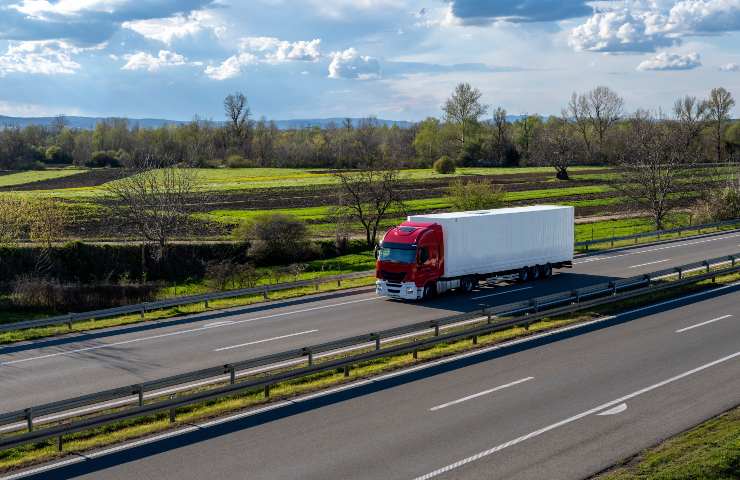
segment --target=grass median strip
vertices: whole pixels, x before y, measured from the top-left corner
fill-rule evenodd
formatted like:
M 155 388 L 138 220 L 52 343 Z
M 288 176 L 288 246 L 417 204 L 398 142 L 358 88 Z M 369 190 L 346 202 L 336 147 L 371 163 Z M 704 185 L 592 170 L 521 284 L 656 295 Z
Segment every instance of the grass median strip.
M 728 480 L 740 478 L 740 407 L 737 407 L 688 431 L 669 439 L 655 447 L 644 451 L 611 470 L 595 477 L 594 480 L 645 480 L 649 479 L 694 480 Z
M 171 424 L 167 413 L 119 422 L 102 427 L 64 436 L 64 452 L 56 452 L 56 442 L 51 440 L 10 449 L 0 452 L 0 471 L 7 471 L 45 462 L 68 455 L 72 452 L 85 452 L 176 428 L 180 425 L 198 422 L 274 402 L 321 390 L 468 351 L 493 345 L 505 341 L 594 319 L 613 312 L 648 304 L 664 299 L 737 281 L 740 275 L 735 274 L 717 278 L 715 283 L 706 281 L 632 299 L 609 306 L 569 315 L 540 320 L 527 327 L 516 327 L 478 336 L 475 343 L 468 338 L 440 343 L 420 351 L 415 355 L 408 353 L 388 356 L 355 364 L 346 377 L 343 369 L 334 369 L 271 385 L 269 399 L 261 388 L 177 409 L 177 423 Z M 315 360 L 317 364 L 337 359 L 346 354 L 337 354 Z M 384 348 L 410 341 L 403 339 L 384 344 Z M 258 378 L 254 376 L 245 376 L 237 381 L 242 381 Z M 198 390 L 206 390 L 217 385 L 198 387 Z M 465 327 L 454 327 L 448 331 L 453 332 Z M 181 393 L 193 394 L 193 390 Z M 147 399 L 149 403 L 159 399 Z M 421 334 L 414 338 L 422 338 Z

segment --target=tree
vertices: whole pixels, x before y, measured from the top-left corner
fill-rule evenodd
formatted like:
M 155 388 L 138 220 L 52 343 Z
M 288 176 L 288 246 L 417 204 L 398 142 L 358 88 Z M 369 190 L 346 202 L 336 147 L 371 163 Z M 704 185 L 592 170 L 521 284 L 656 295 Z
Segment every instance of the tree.
M 68 164 L 72 163 L 72 157 L 60 147 L 56 145 L 52 145 L 46 149 L 45 156 L 46 163 L 58 165 L 61 164 Z
M 391 206 L 396 205 L 400 210 L 404 210 L 403 202 L 399 194 L 400 190 L 399 170 L 392 166 L 386 167 L 370 166 L 369 168 L 359 171 L 340 171 L 335 174 L 340 186 L 340 193 L 342 197 L 339 203 L 345 205 L 349 216 L 360 222 L 365 230 L 367 247 L 373 248 L 377 242 L 377 235 L 380 223 Z
M 236 230 L 234 234 L 238 240 L 247 240 L 250 244 L 250 253 L 260 264 L 282 264 L 306 260 L 310 255 L 311 246 L 308 240 L 308 230 L 305 223 L 291 216 L 280 214 L 267 214 L 258 217 Z
M 726 124 L 730 119 L 730 113 L 735 104 L 732 94 L 720 86 L 711 90 L 707 103 L 708 117 L 713 125 L 715 141 L 716 155 L 716 162 L 722 163 L 722 138 L 724 129 Z
M 539 129 L 534 141 L 531 153 L 533 162 L 537 165 L 550 165 L 556 170 L 556 177 L 561 180 L 569 180 L 568 168 L 581 161 L 583 154 L 583 143 L 579 139 L 575 130 L 579 129 L 577 122 L 572 123 L 566 118 L 551 117 L 545 125 Z
M 456 165 L 452 159 L 445 155 L 440 158 L 434 162 L 433 167 L 434 171 L 439 174 L 450 174 L 455 173 L 456 169 Z
M 232 147 L 239 149 L 241 151 L 246 151 L 246 145 L 248 141 L 250 124 L 249 117 L 251 113 L 246 96 L 240 92 L 236 92 L 225 97 L 224 102 L 224 109 L 227 118 Z
M 417 155 L 424 160 L 424 164 L 428 165 L 433 162 L 435 158 L 438 158 L 441 150 L 441 144 L 442 140 L 440 132 L 440 121 L 435 118 L 427 118 L 419 124 L 417 133 L 414 138 L 413 145 Z
M 493 119 L 493 130 L 491 152 L 495 163 L 501 165 L 506 163 L 507 151 L 509 144 L 509 133 L 510 125 L 507 118 L 507 114 L 506 110 L 499 106 L 494 112 Z
M 569 103 L 562 115 L 573 120 L 582 138 L 588 152 L 590 161 L 594 160 L 593 142 L 591 136 L 595 134 L 598 145 L 598 154 L 605 155 L 604 145 L 607 133 L 612 126 L 621 118 L 624 105 L 623 99 L 610 88 L 603 86 L 599 86 L 579 96 L 574 92 Z
M 695 162 L 695 156 L 685 149 L 686 133 L 680 129 L 674 128 L 665 120 L 645 111 L 638 111 L 629 120 L 616 163 L 620 174 L 614 177 L 612 186 L 626 197 L 636 209 L 650 211 L 657 229 L 664 229 L 666 216 L 680 203 L 681 186 L 678 179 L 685 175 L 686 169 Z
M 459 140 L 461 148 L 465 146 L 470 130 L 477 126 L 480 119 L 487 112 L 487 107 L 480 102 L 482 95 L 480 90 L 467 83 L 460 83 L 456 87 L 452 95 L 445 103 L 442 108 L 445 114 L 446 121 L 457 125 L 460 133 Z
M 199 176 L 195 169 L 174 167 L 165 161 L 156 161 L 151 157 L 147 157 L 135 167 L 123 170 L 122 177 L 104 186 L 113 201 L 114 214 L 124 225 L 132 227 L 141 237 L 144 242 L 152 242 L 157 245 L 156 258 L 162 258 L 166 253 L 166 247 L 174 236 L 187 232 L 191 223 L 188 217 L 196 205 L 201 205 L 206 202 L 207 198 L 201 187 Z
M 708 112 L 708 103 L 705 101 L 700 101 L 695 97 L 687 95 L 675 101 L 673 110 L 676 123 L 681 130 L 686 142 L 685 147 L 689 148 L 696 144 L 706 124 Z
M 447 192 L 454 209 L 460 211 L 470 211 L 486 209 L 498 208 L 504 205 L 505 192 L 500 185 L 493 185 L 484 179 L 467 181 L 467 183 L 461 179 L 457 179 L 450 183 Z
M 26 204 L 23 210 L 25 227 L 28 232 L 28 236 L 31 241 L 39 244 L 40 248 L 36 260 L 35 271 L 36 275 L 47 275 L 53 270 L 52 248 L 54 243 L 60 241 L 68 224 L 68 208 L 58 199 L 51 197 L 33 198 Z
M 515 132 L 515 141 L 519 148 L 522 156 L 525 160 L 529 160 L 531 151 L 530 147 L 533 141 L 537 129 L 541 126 L 542 122 L 541 118 L 537 115 L 525 115 L 514 123 Z

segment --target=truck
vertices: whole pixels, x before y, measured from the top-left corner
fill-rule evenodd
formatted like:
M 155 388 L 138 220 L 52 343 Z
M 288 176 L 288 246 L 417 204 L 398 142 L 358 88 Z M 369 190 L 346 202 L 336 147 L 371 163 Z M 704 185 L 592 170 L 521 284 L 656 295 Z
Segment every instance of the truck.
M 502 279 L 524 282 L 550 277 L 554 269 L 572 267 L 574 240 L 574 208 L 568 206 L 538 205 L 533 206 L 409 216 L 405 222 L 387 231 L 376 249 L 376 293 L 381 296 L 405 300 L 421 300 L 452 290 L 470 292 L 482 281 L 490 282 Z

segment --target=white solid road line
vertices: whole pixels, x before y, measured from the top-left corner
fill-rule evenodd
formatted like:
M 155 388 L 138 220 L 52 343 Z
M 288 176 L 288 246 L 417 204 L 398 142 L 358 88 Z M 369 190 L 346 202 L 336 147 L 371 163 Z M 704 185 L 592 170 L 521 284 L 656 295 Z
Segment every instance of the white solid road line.
M 668 259 L 661 260 L 649 262 L 631 266 L 628 268 L 638 268 L 640 267 L 652 265 L 665 262 L 672 260 L 670 258 Z
M 141 337 L 112 343 L 80 348 L 20 359 L 0 362 L 0 366 L 7 366 L 61 356 L 130 344 L 167 337 L 180 335 L 246 323 L 267 319 L 286 316 L 335 307 L 380 299 L 382 297 L 370 297 L 372 298 L 361 299 L 333 304 L 314 307 L 305 309 L 279 313 L 258 317 L 240 320 L 230 321 L 229 324 L 222 322 L 207 324 L 201 327 L 194 328 L 146 337 Z
M 515 289 L 499 292 L 491 294 L 474 297 L 472 297 L 472 300 L 476 300 L 490 297 L 512 293 L 529 289 L 534 288 L 531 286 L 526 286 L 528 287 L 523 287 Z
M 452 401 L 439 405 L 433 407 L 428 410 L 435 411 L 454 405 L 489 394 L 513 386 L 529 381 L 535 378 L 530 376 L 502 385 L 474 394 Z
M 318 332 L 318 329 L 309 330 L 270 338 L 229 346 L 214 349 L 215 352 L 217 352 L 239 348 L 268 342 L 303 335 Z
M 676 330 L 675 333 L 681 333 L 712 323 L 729 318 L 733 316 L 732 314 L 728 314 L 717 318 L 712 319 L 707 321 L 692 325 L 691 326 Z
M 710 368 L 740 357 L 740 352 L 734 353 L 698 367 L 636 391 L 614 400 L 605 403 L 570 417 L 491 448 L 438 469 L 425 475 L 416 478 L 415 480 L 426 480 L 441 475 L 505 449 L 539 436 L 550 431 L 574 422 L 588 416 L 621 404 L 629 400 Z
M 740 236 L 740 234 L 734 234 L 725 236 L 717 237 L 704 240 L 689 242 L 683 242 L 667 246 L 628 252 L 628 253 L 606 256 L 598 256 L 598 255 L 579 261 L 573 262 L 574 265 L 589 263 L 597 261 L 605 260 L 646 253 L 687 246 L 688 246 L 717 241 Z

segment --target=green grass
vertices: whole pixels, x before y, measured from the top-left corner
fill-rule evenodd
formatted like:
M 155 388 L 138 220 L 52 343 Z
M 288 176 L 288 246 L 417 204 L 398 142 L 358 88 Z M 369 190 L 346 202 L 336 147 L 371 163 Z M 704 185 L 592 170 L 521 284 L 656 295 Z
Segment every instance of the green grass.
M 30 183 L 70 176 L 85 172 L 88 170 L 70 168 L 68 169 L 51 170 L 27 171 L 0 176 L 0 187 L 9 187 L 23 185 Z
M 656 447 L 646 450 L 626 464 L 597 477 L 598 480 L 735 480 L 740 478 L 740 406 L 668 440 Z

